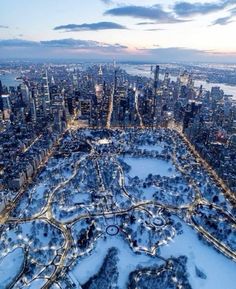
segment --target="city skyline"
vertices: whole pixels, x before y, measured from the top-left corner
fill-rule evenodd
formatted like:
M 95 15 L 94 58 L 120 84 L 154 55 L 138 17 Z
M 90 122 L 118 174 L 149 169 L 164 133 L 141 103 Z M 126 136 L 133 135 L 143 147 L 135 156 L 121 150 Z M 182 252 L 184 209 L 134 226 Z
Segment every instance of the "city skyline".
M 162 288 L 185 289 L 236 289 L 236 49 L 233 33 L 236 29 L 236 0 L 2 0 L 0 19 L 0 289 L 151 289 Z
M 33 3 L 25 0 L 19 1 L 12 0 L 8 1 L 3 0 L 0 28 L 0 54 L 2 59 L 11 58 L 19 58 L 92 59 L 110 60 L 114 58 L 121 60 L 132 60 L 137 61 L 141 59 L 145 61 L 183 61 L 222 62 L 236 62 L 236 45 L 232 40 L 232 36 L 236 27 L 236 0 L 212 1 L 162 1 L 152 0 L 144 2 L 139 0 L 130 0 L 125 3 L 121 1 L 111 0 L 89 0 L 85 2 L 80 0 L 57 1 L 53 0 L 49 1 L 45 0 Z
M 228 94 L 222 86 L 211 83 L 211 87 L 207 86 L 211 80 L 225 82 L 236 81 L 233 66 L 195 64 L 115 65 L 108 63 L 68 63 L 9 61 L 0 64 L 0 170 L 0 288 L 45 289 L 154 289 L 158 288 L 189 289 L 235 289 L 236 277 L 236 179 L 235 164 L 236 154 L 236 93 Z M 11 83 L 5 83 L 4 78 L 12 79 Z M 144 71 L 149 65 L 149 74 Z

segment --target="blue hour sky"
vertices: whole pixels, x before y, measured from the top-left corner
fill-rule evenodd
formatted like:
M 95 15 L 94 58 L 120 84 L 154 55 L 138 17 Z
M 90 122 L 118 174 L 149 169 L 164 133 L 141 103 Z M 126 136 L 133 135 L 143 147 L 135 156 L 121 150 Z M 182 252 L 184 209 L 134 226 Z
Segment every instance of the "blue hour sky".
M 66 58 L 89 59 L 109 59 L 154 61 L 158 60 L 162 62 L 169 61 L 199 61 L 236 62 L 236 44 L 234 40 L 236 28 L 236 0 L 205 0 L 201 1 L 187 0 L 179 0 L 175 1 L 161 0 L 74 0 L 1 0 L 0 23 L 0 58 Z

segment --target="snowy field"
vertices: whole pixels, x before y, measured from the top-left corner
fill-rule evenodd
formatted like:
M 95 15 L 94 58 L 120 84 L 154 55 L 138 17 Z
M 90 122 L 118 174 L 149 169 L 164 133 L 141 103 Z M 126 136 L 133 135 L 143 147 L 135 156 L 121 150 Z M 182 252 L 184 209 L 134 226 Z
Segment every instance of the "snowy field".
M 220 253 L 217 252 L 213 247 L 209 246 L 199 239 L 197 233 L 190 227 L 183 222 L 179 220 L 183 227 L 183 234 L 175 236 L 175 237 L 170 243 L 160 247 L 160 256 L 166 258 L 177 257 L 184 255 L 188 257 L 187 265 L 190 283 L 193 289 L 236 289 L 236 263 L 225 257 Z M 101 267 L 109 248 L 116 247 L 119 251 L 119 259 L 118 266 L 119 274 L 118 285 L 119 289 L 126 289 L 129 274 L 140 266 L 145 267 L 149 267 L 154 265 L 158 266 L 162 265 L 162 261 L 155 257 L 144 254 L 135 254 L 129 246 L 127 241 L 122 238 L 119 236 L 108 237 L 106 239 L 99 239 L 96 244 L 95 249 L 88 255 L 78 260 L 77 264 L 71 272 L 71 275 L 81 284 L 85 283 L 98 272 Z M 196 268 L 206 275 L 206 279 L 203 279 L 197 276 L 196 272 Z M 153 289 L 157 288 L 149 288 Z
M 125 162 L 132 167 L 129 173 L 129 175 L 132 177 L 138 176 L 141 179 L 146 179 L 149 174 L 164 176 L 170 177 L 171 176 L 175 173 L 175 169 L 173 165 L 169 162 L 162 160 L 150 158 L 139 158 L 127 156 L 123 158 L 124 163 Z
M 10 285 L 14 282 L 21 272 L 23 268 L 25 258 L 24 254 L 24 250 L 21 248 L 17 248 L 2 259 L 2 261 L 0 258 L 0 289 L 3 289 L 10 288 Z
M 86 283 L 90 277 L 96 274 L 99 270 L 109 249 L 113 247 L 117 248 L 119 251 L 119 260 L 118 264 L 119 276 L 118 283 L 119 289 L 123 289 L 126 288 L 126 282 L 127 284 L 129 274 L 136 269 L 138 265 L 144 266 L 145 267 L 155 265 L 159 266 L 163 262 L 158 259 L 144 254 L 139 255 L 134 253 L 129 246 L 127 241 L 117 235 L 117 236 L 110 237 L 108 236 L 106 240 L 104 239 L 98 239 L 95 249 L 91 253 L 91 254 L 78 261 L 78 264 L 74 268 L 72 272 L 73 276 L 82 284 Z
M 168 258 L 172 256 L 176 256 L 185 255 L 188 257 L 187 268 L 188 266 L 189 280 L 191 285 L 193 289 L 236 289 L 236 263 L 225 257 L 222 254 L 217 252 L 213 247 L 209 246 L 199 239 L 197 233 L 191 228 L 183 222 L 181 222 L 183 227 L 183 235 L 177 235 L 170 243 L 165 246 L 161 247 L 161 256 Z M 196 273 L 195 266 L 203 272 L 207 277 L 206 279 L 202 279 L 197 277 Z
M 0 250 L 0 289 L 14 288 L 19 289 L 40 289 L 51 278 L 53 269 L 57 269 L 56 275 L 58 284 L 50 284 L 51 289 L 69 288 L 75 283 L 78 289 L 99 271 L 110 248 L 118 248 L 118 261 L 117 265 L 119 274 L 117 285 L 119 289 L 126 289 L 130 273 L 142 267 L 148 269 L 153 266 L 159 267 L 165 262 L 159 258 L 151 256 L 157 254 L 165 259 L 186 256 L 189 281 L 193 289 L 236 289 L 236 264 L 203 240 L 198 238 L 198 234 L 182 220 L 196 219 L 199 226 L 208 225 L 204 227 L 222 244 L 229 240 L 235 244 L 234 221 L 227 217 L 227 223 L 224 218 L 234 214 L 232 208 L 207 171 L 199 164 L 183 142 L 170 131 L 144 133 L 114 132 L 109 136 L 87 130 L 81 132 L 73 138 L 72 154 L 68 157 L 53 157 L 29 187 L 9 216 L 1 231 Z M 86 153 L 77 151 L 78 147 L 85 146 L 88 136 L 90 137 L 88 153 L 86 148 Z M 226 214 L 221 214 L 210 204 L 215 204 L 224 210 Z M 217 225 L 215 230 L 218 234 L 210 230 L 210 220 Z M 107 231 L 108 226 L 116 224 L 118 231 Z M 27 270 L 21 275 L 24 262 L 28 265 Z M 62 265 L 66 273 L 64 277 L 60 269 Z M 166 289 L 168 288 L 153 288 L 147 285 L 147 289 Z M 202 198 L 196 198 L 196 193 L 202 194 Z M 113 233 L 118 235 L 110 236 L 106 233 Z M 231 257 L 235 253 L 232 246 Z M 69 149 L 65 141 L 65 150 Z M 27 249 L 27 255 L 22 248 Z M 224 226 L 229 223 L 233 226 Z M 98 289 L 103 289 L 98 284 Z
M 42 287 L 46 282 L 45 280 L 41 279 L 35 279 L 34 281 L 29 284 L 29 285 L 24 288 L 27 289 L 25 288 L 29 289 L 37 289 L 42 288 Z

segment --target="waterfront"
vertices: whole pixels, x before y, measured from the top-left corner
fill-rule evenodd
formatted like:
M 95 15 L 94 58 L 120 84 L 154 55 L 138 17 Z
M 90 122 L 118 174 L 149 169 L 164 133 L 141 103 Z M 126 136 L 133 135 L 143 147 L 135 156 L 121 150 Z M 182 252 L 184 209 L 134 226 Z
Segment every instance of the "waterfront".
M 221 83 L 210 83 L 204 80 L 194 79 L 194 83 L 196 88 L 198 88 L 202 85 L 205 90 L 209 90 L 210 91 L 212 87 L 217 86 L 221 87 L 221 88 L 227 96 L 228 95 L 232 95 L 234 100 L 236 100 L 236 86 L 229 85 Z M 130 74 L 135 76 L 154 77 L 151 73 L 151 64 L 135 65 L 128 64 L 124 64 L 120 67 L 124 69 Z M 6 87 L 14 86 L 18 86 L 21 82 L 20 80 L 16 80 L 16 79 L 19 75 L 18 74 L 9 72 L 5 74 L 0 74 L 0 79 L 3 85 L 8 86 Z M 170 75 L 170 79 L 174 81 L 176 81 L 178 77 L 174 75 Z M 163 80 L 164 76 L 164 74 L 160 74 L 160 79 Z
M 2 85 L 4 85 L 8 87 L 13 86 L 17 86 L 22 82 L 18 80 L 15 79 L 20 75 L 18 75 L 15 73 L 8 72 L 4 74 L 0 74 L 0 79 L 2 83 Z
M 201 86 L 202 85 L 205 90 L 211 90 L 212 87 L 217 86 L 221 87 L 225 94 L 230 95 L 232 95 L 234 100 L 236 100 L 236 86 L 229 85 L 221 83 L 210 83 L 204 80 L 194 79 L 194 83 L 197 88 Z M 128 72 L 126 73 L 128 73 L 135 76 L 135 75 L 147 77 L 153 77 L 153 74 L 151 74 L 151 64 L 142 64 L 138 65 L 128 64 L 124 64 L 120 66 Z M 170 79 L 174 81 L 176 81 L 177 77 L 178 76 L 172 75 L 170 75 Z M 164 79 L 164 74 L 160 74 L 160 79 Z

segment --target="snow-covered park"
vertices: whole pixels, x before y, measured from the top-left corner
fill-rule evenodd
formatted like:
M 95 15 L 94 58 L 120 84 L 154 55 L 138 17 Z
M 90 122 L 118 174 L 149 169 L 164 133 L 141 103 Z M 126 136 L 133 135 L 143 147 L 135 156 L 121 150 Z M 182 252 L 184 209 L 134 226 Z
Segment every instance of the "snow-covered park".
M 148 276 L 155 279 L 152 272 L 158 272 L 159 279 L 152 283 L 171 280 L 172 287 L 186 289 L 180 284 L 190 284 L 192 289 L 236 289 L 236 253 L 234 249 L 236 243 L 234 209 L 222 191 L 209 174 L 189 151 L 187 146 L 176 132 L 164 129 L 154 130 L 95 130 L 81 129 L 65 136 L 55 155 L 50 158 L 48 162 L 27 189 L 0 227 L 0 289 L 13 285 L 15 289 L 30 288 L 34 289 L 45 288 L 58 288 L 99 289 L 114 288 L 118 289 L 135 288 L 137 282 L 139 288 L 147 288 Z M 103 277 L 111 273 L 110 268 L 113 272 L 111 278 Z M 101 283 L 101 278 L 105 278 L 107 282 Z M 186 264 L 186 272 L 181 273 Z
M 127 164 L 131 166 L 131 169 L 129 173 L 131 177 L 133 177 L 137 176 L 141 179 L 145 179 L 150 174 L 156 175 L 160 175 L 161 177 L 165 176 L 169 177 L 175 174 L 175 169 L 172 164 L 166 161 L 158 159 L 146 158 L 142 158 L 130 157 L 128 156 L 123 159 Z

